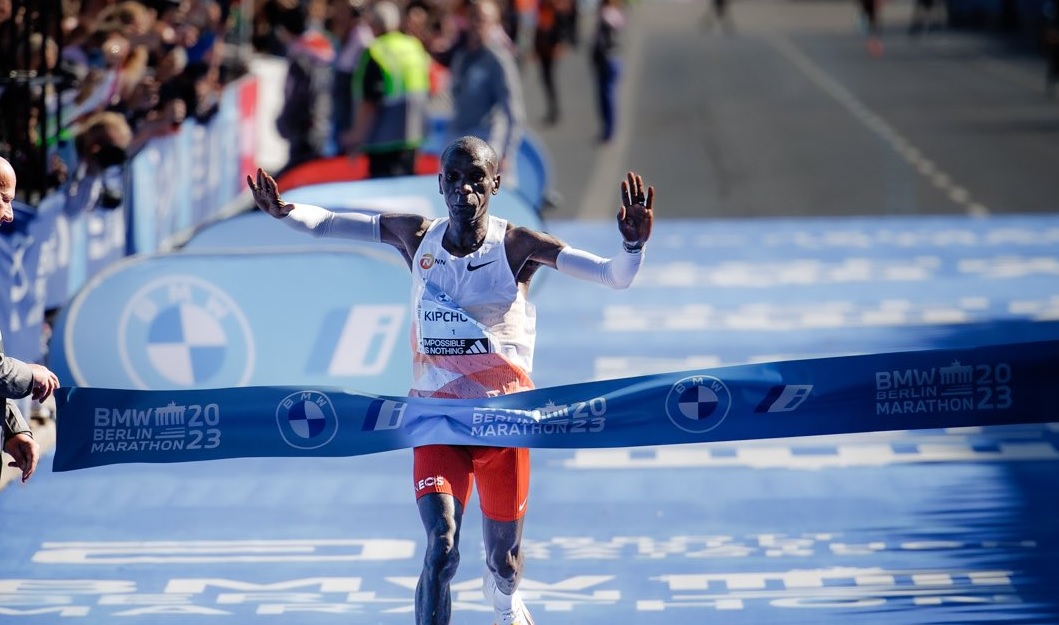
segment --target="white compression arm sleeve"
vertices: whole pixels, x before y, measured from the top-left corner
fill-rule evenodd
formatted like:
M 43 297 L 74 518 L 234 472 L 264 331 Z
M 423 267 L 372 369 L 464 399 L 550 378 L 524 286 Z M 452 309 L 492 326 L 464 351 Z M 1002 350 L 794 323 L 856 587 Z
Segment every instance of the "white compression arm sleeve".
M 294 229 L 319 237 L 345 238 L 381 242 L 380 214 L 368 214 L 357 212 L 335 212 L 315 205 L 295 203 L 291 212 L 281 220 Z
M 621 251 L 615 258 L 605 259 L 594 254 L 567 246 L 560 251 L 556 259 L 557 270 L 561 273 L 616 289 L 626 289 L 631 285 L 643 261 L 644 253 L 642 249 L 635 252 Z

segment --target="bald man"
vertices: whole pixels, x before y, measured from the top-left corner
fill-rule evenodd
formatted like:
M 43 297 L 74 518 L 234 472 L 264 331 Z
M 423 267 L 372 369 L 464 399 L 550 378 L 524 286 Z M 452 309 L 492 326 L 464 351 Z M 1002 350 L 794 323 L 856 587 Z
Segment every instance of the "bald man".
M 8 400 L 30 396 L 37 401 L 45 401 L 59 386 L 58 377 L 43 365 L 26 363 L 4 355 L 0 335 L 0 396 L 5 399 L 5 411 L 2 430 L 3 448 L 13 459 L 8 465 L 21 470 L 23 483 L 27 481 L 35 471 L 40 455 L 39 445 L 33 438 L 32 432 L 17 406 Z M 14 169 L 6 159 L 0 157 L 0 223 L 11 223 L 14 218 L 13 204 L 17 181 Z
M 16 178 L 14 170 L 10 163 L 2 157 L 0 157 L 0 223 L 8 223 L 12 222 L 14 217 L 13 208 L 13 204 L 16 188 Z

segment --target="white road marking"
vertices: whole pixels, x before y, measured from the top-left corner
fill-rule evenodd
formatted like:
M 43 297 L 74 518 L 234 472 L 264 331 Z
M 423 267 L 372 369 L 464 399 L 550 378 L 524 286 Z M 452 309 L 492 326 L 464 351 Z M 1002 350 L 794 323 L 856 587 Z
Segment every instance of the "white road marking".
M 954 441 L 950 443 L 915 443 L 915 452 L 899 453 L 889 443 L 856 443 L 833 446 L 829 450 L 816 453 L 796 453 L 796 449 L 786 445 L 734 447 L 729 446 L 715 447 L 708 444 L 637 448 L 593 449 L 578 449 L 571 458 L 561 461 L 564 469 L 653 469 L 734 467 L 760 469 L 795 469 L 812 470 L 837 467 L 876 466 L 917 463 L 1022 461 L 1059 460 L 1059 452 L 1053 443 L 1038 441 L 999 442 L 995 450 L 976 449 L 968 443 Z
M 849 111 L 853 117 L 891 146 L 893 150 L 943 193 L 972 216 L 983 216 L 991 213 L 986 206 L 975 201 L 969 191 L 954 182 L 951 177 L 923 155 L 921 151 L 828 74 L 786 39 L 781 37 L 771 37 L 767 40 L 785 57 L 813 82 Z

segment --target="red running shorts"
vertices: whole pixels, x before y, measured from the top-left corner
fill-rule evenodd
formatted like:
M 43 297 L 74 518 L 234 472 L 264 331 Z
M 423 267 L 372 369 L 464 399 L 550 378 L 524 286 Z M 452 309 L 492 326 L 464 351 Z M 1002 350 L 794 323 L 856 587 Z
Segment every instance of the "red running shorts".
M 476 478 L 482 513 L 490 519 L 504 522 L 517 520 L 524 515 L 528 498 L 530 469 L 529 449 L 475 446 L 428 445 L 414 448 L 413 481 L 416 499 L 430 493 L 443 493 L 452 495 L 466 508 Z

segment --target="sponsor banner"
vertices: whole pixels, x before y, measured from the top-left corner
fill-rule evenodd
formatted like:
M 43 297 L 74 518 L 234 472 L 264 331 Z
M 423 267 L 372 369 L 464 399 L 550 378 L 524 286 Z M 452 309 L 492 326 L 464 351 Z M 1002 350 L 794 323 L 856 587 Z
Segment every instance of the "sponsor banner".
M 550 155 L 541 138 L 530 128 L 525 128 L 516 159 L 517 182 L 516 187 L 516 192 L 523 197 L 539 212 L 544 211 L 547 207 L 552 178 Z
M 84 205 L 72 198 L 66 200 L 68 208 L 60 219 L 65 219 L 70 242 L 70 257 L 71 261 L 67 275 L 67 287 L 65 303 L 83 286 L 88 279 L 125 256 L 127 218 L 122 204 L 113 208 L 104 208 L 95 203 Z M 101 185 L 101 180 L 86 181 L 86 184 Z M 74 205 L 70 207 L 70 201 L 75 201 Z
M 130 258 L 92 280 L 58 316 L 48 363 L 67 385 L 160 390 L 278 384 L 315 384 L 387 389 L 389 393 L 404 393 L 410 380 L 408 270 L 398 256 L 370 257 L 347 250 L 279 254 L 264 251 L 203 254 L 185 253 Z
M 188 122 L 174 135 L 153 139 L 127 165 L 125 185 L 124 204 L 105 209 L 98 204 L 103 181 L 94 176 L 70 183 L 45 197 L 35 208 L 25 206 L 0 238 L 0 268 L 6 267 L 11 286 L 10 300 L 0 304 L 16 312 L 2 311 L 9 346 L 20 346 L 32 361 L 41 355 L 39 329 L 44 311 L 62 308 L 90 278 L 124 257 L 130 248 L 137 253 L 154 251 L 165 241 L 211 218 L 245 187 L 243 171 L 252 169 L 253 140 L 252 118 L 256 105 L 256 79 L 246 78 L 224 91 L 218 113 L 205 125 Z M 24 326 L 37 335 L 18 336 Z
M 87 260 L 83 255 L 76 257 L 72 254 L 73 227 L 76 221 L 67 212 L 66 194 L 54 193 L 44 198 L 37 207 L 34 219 L 34 227 L 40 235 L 35 238 L 34 244 L 40 247 L 39 257 L 38 278 L 43 281 L 45 308 L 49 310 L 58 308 L 67 303 L 76 289 L 71 290 L 71 275 L 87 275 Z
M 66 303 L 88 278 L 125 255 L 125 214 L 120 206 L 108 210 L 95 205 L 100 183 L 99 179 L 86 179 L 79 186 L 97 188 L 94 192 L 89 189 L 71 195 L 64 189 L 47 196 L 34 210 L 16 219 L 25 223 L 27 253 L 37 260 L 33 291 L 36 308 L 32 313 L 43 315 L 43 311 L 59 308 Z
M 344 389 L 288 386 L 171 391 L 144 391 L 67 387 L 57 393 L 58 431 L 54 470 L 61 471 L 118 463 L 195 461 L 240 457 L 317 456 L 354 456 L 429 444 L 481 445 L 550 448 L 588 448 L 675 444 L 879 431 L 1049 422 L 1055 419 L 1051 376 L 1059 364 L 1059 341 L 1049 341 L 949 350 L 930 350 L 789 361 L 652 375 L 547 388 L 480 400 L 448 400 L 363 394 Z
M 240 111 L 251 105 L 240 97 L 240 85 L 224 90 L 217 112 L 204 125 L 193 121 L 182 124 L 178 131 L 168 136 L 154 139 L 131 160 L 129 166 L 132 170 L 129 251 L 134 254 L 151 253 L 167 246 L 171 240 L 184 234 L 217 214 L 246 187 L 243 172 L 247 166 L 246 152 L 253 143 L 243 144 L 240 137 L 251 125 L 240 121 Z
M 37 281 L 40 251 L 38 240 L 37 215 L 30 207 L 19 202 L 13 202 L 14 222 L 0 224 L 0 271 L 3 279 L 0 283 L 5 286 L 3 294 L 0 298 L 0 334 L 3 338 L 3 350 L 6 354 L 24 361 L 35 362 L 41 355 L 41 338 L 43 315 L 43 284 Z

